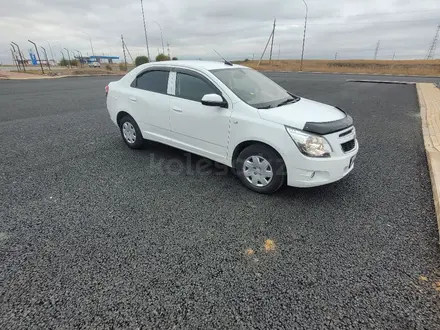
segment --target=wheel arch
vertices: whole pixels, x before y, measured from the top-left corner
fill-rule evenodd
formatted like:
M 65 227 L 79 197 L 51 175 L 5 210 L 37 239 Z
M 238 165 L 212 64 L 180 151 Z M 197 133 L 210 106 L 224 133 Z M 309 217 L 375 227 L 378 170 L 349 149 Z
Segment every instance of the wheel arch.
M 128 116 L 132 118 L 134 121 L 134 119 L 128 112 L 124 111 L 119 111 L 121 112 L 118 112 L 116 119 L 117 125 L 120 126 L 120 121 L 123 117 Z
M 237 159 L 239 154 L 247 147 L 254 144 L 258 144 L 263 145 L 270 148 L 274 150 L 277 154 L 283 161 L 285 163 L 281 153 L 278 149 L 269 144 L 268 143 L 257 140 L 247 140 L 238 144 L 235 148 L 232 154 L 231 160 L 231 164 L 232 168 L 236 168 L 236 161 Z

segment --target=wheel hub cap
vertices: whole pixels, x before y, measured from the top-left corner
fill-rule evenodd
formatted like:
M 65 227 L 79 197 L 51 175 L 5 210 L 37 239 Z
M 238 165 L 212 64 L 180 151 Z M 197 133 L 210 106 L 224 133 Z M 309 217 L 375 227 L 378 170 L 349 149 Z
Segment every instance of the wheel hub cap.
M 135 143 L 136 139 L 136 132 L 134 126 L 129 122 L 125 122 L 123 125 L 122 129 L 125 140 L 130 143 Z
M 243 165 L 243 173 L 246 178 L 248 182 L 257 187 L 263 187 L 268 185 L 271 181 L 273 177 L 273 172 L 271 164 L 263 157 L 259 156 L 249 156 L 245 161 Z

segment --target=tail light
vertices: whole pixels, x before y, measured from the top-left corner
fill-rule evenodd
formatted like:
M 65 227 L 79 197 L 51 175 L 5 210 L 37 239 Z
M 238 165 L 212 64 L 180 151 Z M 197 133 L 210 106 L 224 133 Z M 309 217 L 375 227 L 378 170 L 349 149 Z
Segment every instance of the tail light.
M 109 86 L 110 85 L 106 85 L 105 88 L 105 92 L 106 98 L 108 96 Z

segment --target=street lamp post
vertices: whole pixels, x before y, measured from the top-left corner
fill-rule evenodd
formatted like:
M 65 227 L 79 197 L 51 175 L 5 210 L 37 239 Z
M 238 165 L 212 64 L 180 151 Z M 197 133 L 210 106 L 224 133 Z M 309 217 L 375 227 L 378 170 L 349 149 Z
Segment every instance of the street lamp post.
M 47 65 L 50 72 L 51 70 L 49 62 L 49 58 L 48 58 L 46 49 L 42 46 L 39 47 L 43 50 L 47 63 Z
M 82 33 L 86 34 L 89 38 L 90 43 L 92 52 L 93 57 L 94 56 L 94 52 L 92 42 L 92 40 L 89 34 L 86 33 L 81 31 Z
M 21 62 L 24 72 L 26 72 L 25 65 L 25 64 L 22 53 L 18 45 L 19 44 L 14 43 L 16 42 L 11 42 L 11 44 L 15 45 L 17 48 L 21 61 Z
M 38 58 L 38 62 L 39 61 L 42 73 L 44 74 L 44 70 L 42 64 L 39 54 L 37 46 L 33 41 L 29 40 L 28 41 L 34 45 Z
M 46 40 L 47 44 L 48 44 L 49 48 L 52 58 L 53 61 L 56 61 L 52 50 L 50 42 Z
M 80 65 L 81 69 L 83 67 L 82 62 L 82 56 L 80 51 L 78 50 L 74 50 L 78 53 Z
M 300 65 L 300 71 L 302 71 L 303 63 L 304 49 L 306 34 L 307 19 L 308 15 L 308 8 L 307 3 L 303 0 L 304 3 L 306 8 L 305 20 L 304 27 L 303 41 L 302 45 L 302 49 Z
M 163 37 L 161 25 L 157 22 L 156 21 L 152 21 L 156 24 L 157 24 L 160 30 L 161 36 L 161 40 L 163 52 L 163 54 L 165 54 L 164 47 Z
M 69 67 L 71 70 L 71 62 L 69 50 L 67 48 L 63 48 L 66 50 L 68 56 L 69 62 Z

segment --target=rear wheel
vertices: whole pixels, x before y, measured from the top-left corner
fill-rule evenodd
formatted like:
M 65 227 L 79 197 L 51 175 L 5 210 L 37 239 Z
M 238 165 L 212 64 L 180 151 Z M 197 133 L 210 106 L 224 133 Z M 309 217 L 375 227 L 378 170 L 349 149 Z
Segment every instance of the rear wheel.
M 237 175 L 245 186 L 254 191 L 260 193 L 269 194 L 276 191 L 285 183 L 286 175 L 285 165 L 282 159 L 275 150 L 265 145 L 259 144 L 254 144 L 245 148 L 239 155 L 236 161 L 236 167 Z
M 137 124 L 134 119 L 130 116 L 124 116 L 119 123 L 121 134 L 124 141 L 130 148 L 135 149 L 139 149 L 143 147 L 144 141 L 140 130 Z

